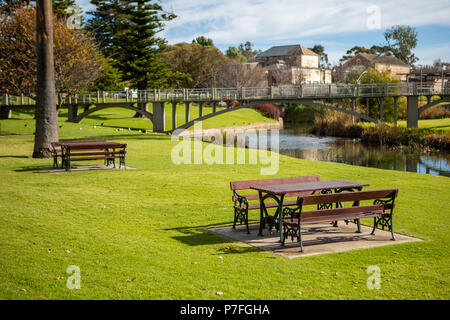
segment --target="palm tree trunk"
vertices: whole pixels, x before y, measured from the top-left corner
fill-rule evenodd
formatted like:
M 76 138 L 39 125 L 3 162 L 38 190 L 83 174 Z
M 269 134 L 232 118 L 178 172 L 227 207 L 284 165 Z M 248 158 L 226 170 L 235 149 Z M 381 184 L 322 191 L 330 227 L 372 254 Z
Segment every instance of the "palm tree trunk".
M 33 158 L 46 158 L 52 156 L 52 150 L 51 143 L 58 141 L 58 121 L 56 105 L 56 99 L 54 69 L 53 42 L 53 13 L 51 0 L 36 0 L 36 16 L 37 70 L 36 103 L 36 125 L 35 140 Z

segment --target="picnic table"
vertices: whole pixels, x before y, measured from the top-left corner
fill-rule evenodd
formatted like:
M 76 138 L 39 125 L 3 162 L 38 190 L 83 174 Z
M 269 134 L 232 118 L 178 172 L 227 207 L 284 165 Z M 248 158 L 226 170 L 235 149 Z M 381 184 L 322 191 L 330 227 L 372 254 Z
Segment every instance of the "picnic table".
M 125 167 L 125 150 L 127 145 L 122 143 L 109 141 L 95 140 L 97 141 L 61 141 L 56 144 L 59 146 L 62 160 L 62 166 L 65 167 L 66 171 L 71 171 L 71 165 L 73 161 L 104 160 L 106 165 L 115 165 L 115 159 L 119 159 L 119 169 L 123 164 Z
M 257 184 L 250 186 L 250 188 L 258 191 L 260 203 L 260 226 L 258 235 L 263 236 L 262 232 L 264 225 L 265 216 L 268 216 L 267 209 L 265 205 L 265 200 L 269 198 L 275 200 L 278 205 L 278 210 L 273 218 L 275 222 L 278 216 L 282 216 L 283 208 L 283 201 L 286 194 L 296 193 L 320 190 L 321 194 L 332 193 L 339 193 L 345 191 L 361 191 L 363 187 L 368 186 L 370 184 L 343 180 L 330 180 L 326 181 L 316 181 L 296 183 L 264 185 L 257 185 Z M 278 219 L 278 229 L 280 233 L 280 239 L 283 244 L 283 236 L 282 219 Z M 317 209 L 326 209 L 332 207 L 333 203 L 328 204 L 323 204 Z M 342 206 L 342 204 L 336 203 L 336 207 Z M 289 208 L 285 207 L 285 209 L 290 210 Z

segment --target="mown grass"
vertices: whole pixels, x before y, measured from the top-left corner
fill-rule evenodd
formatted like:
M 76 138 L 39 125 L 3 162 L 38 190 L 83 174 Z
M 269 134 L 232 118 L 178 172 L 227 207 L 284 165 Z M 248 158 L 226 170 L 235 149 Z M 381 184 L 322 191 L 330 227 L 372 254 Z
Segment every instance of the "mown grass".
M 228 239 L 208 231 L 209 227 L 231 223 L 233 214 L 229 181 L 269 177 L 260 175 L 261 165 L 193 165 L 175 165 L 171 160 L 171 151 L 177 142 L 162 134 L 145 134 L 134 131 L 115 131 L 110 127 L 94 128 L 87 120 L 79 124 L 64 123 L 62 118 L 61 139 L 101 138 L 128 143 L 126 164 L 138 170 L 99 171 L 50 174 L 38 168 L 51 165 L 51 159 L 31 159 L 33 136 L 0 136 L 0 298 L 5 299 L 394 299 L 448 299 L 450 278 L 448 221 L 449 217 L 449 179 L 445 177 L 351 166 L 343 164 L 303 160 L 280 156 L 280 169 L 276 176 L 320 175 L 322 179 L 345 179 L 370 183 L 370 189 L 385 188 L 400 188 L 395 215 L 395 231 L 420 238 L 425 241 L 299 258 L 291 260 Z M 368 290 L 366 268 L 376 264 L 381 270 L 381 290 Z M 68 290 L 66 268 L 75 264 L 81 268 L 81 289 Z M 0 120 L 2 127 L 22 133 L 31 128 L 22 126 L 32 120 Z M 123 127 L 139 127 L 141 119 L 123 120 Z M 250 217 L 256 222 L 258 215 L 255 211 Z
M 450 118 L 443 118 L 441 119 L 427 119 L 419 120 L 418 122 L 418 126 L 419 128 L 423 128 L 432 129 L 436 131 L 450 131 Z M 405 127 L 406 127 L 406 122 L 407 121 L 403 120 L 402 121 L 398 121 L 398 126 Z
M 82 126 L 77 127 L 93 126 L 113 129 L 136 130 L 152 130 L 153 126 L 152 122 L 145 118 L 133 118 L 135 112 L 129 109 L 117 108 L 108 108 L 92 113 L 81 121 Z M 233 111 L 210 118 L 202 122 L 202 127 L 206 129 L 210 128 L 234 126 L 246 125 L 256 123 L 273 122 L 273 119 L 267 118 L 257 111 L 252 109 L 241 109 Z M 28 111 L 13 112 L 11 121 L 0 121 L 0 134 L 16 133 L 29 134 L 34 133 L 34 110 L 26 110 Z M 165 130 L 172 130 L 172 104 L 167 103 L 165 106 Z M 185 123 L 185 104 L 178 104 L 176 108 L 176 118 L 177 126 L 181 125 Z M 62 131 L 75 127 L 71 125 L 67 125 L 67 109 L 61 109 L 59 112 L 59 124 L 62 128 Z M 197 105 L 191 105 L 189 109 L 189 113 L 190 121 L 199 117 L 199 109 Z M 213 112 L 212 107 L 208 106 L 203 106 L 203 116 Z M 152 105 L 149 103 L 149 112 L 152 112 Z M 80 107 L 78 114 L 83 113 L 83 108 Z M 218 106 L 217 111 L 224 109 Z

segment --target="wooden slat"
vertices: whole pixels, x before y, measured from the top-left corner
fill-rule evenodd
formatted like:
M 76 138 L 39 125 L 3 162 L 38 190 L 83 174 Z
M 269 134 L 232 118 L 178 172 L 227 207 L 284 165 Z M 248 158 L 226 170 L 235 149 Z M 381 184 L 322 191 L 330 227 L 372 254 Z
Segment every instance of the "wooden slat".
M 261 185 L 255 184 L 250 187 L 251 189 L 258 190 L 264 192 L 278 195 L 297 192 L 302 192 L 318 190 L 323 189 L 350 189 L 361 188 L 369 185 L 367 183 L 363 183 L 351 181 L 343 180 L 329 180 L 327 181 L 313 181 L 309 182 L 277 184 Z
M 309 192 L 305 192 L 289 193 L 284 196 L 286 197 L 298 197 L 303 196 L 310 195 L 314 192 L 308 191 Z M 251 201 L 255 200 L 259 200 L 259 195 L 257 194 L 250 194 L 242 195 L 241 193 L 241 196 L 243 196 L 247 198 L 247 200 Z M 237 200 L 237 196 L 233 196 L 233 201 L 235 201 Z M 320 192 L 320 190 L 317 191 Z M 315 192 L 317 192 L 316 190 Z
M 103 143 L 107 141 L 103 140 L 76 140 L 74 141 L 63 141 L 53 142 L 50 144 L 54 147 L 58 147 L 62 145 L 63 144 L 68 144 L 66 143 L 75 144 L 92 143 Z
M 102 150 L 110 148 L 122 148 L 126 147 L 126 144 L 115 143 L 101 144 L 103 143 L 87 144 L 83 144 L 79 143 L 81 144 L 70 145 L 71 152 L 73 150 Z
M 256 185 L 254 184 L 265 186 L 265 185 L 280 184 L 296 183 L 307 182 L 320 181 L 320 176 L 301 176 L 299 177 L 280 178 L 272 179 L 247 180 L 245 181 L 236 181 L 230 182 L 230 186 L 231 190 L 240 190 L 249 189 L 251 185 Z
M 258 209 L 260 208 L 260 204 L 259 203 L 255 203 L 253 204 L 249 204 L 248 210 Z M 295 201 L 286 201 L 284 202 L 283 203 L 283 207 L 286 206 L 294 206 L 298 203 Z M 266 208 L 271 208 L 278 207 L 278 204 L 275 202 L 271 202 L 269 203 L 265 203 Z M 233 207 L 238 209 L 247 207 L 244 205 L 241 206 L 241 207 L 238 205 L 234 206 Z
M 336 216 L 350 214 L 378 211 L 387 210 L 392 208 L 394 206 L 391 204 L 376 204 L 378 205 L 373 205 L 359 206 L 343 208 L 326 209 L 318 210 L 305 211 L 301 213 L 302 220 L 303 222 L 303 218 L 310 218 L 324 216 Z
M 307 205 L 320 204 L 341 202 L 352 201 L 358 201 L 376 199 L 390 198 L 394 197 L 394 194 L 398 193 L 398 189 L 386 189 L 382 190 L 371 190 L 367 191 L 347 192 L 328 194 L 314 195 L 302 197 L 303 199 L 303 205 Z
M 124 153 L 121 151 L 106 151 L 104 152 L 86 152 L 82 153 L 76 152 L 78 153 L 72 153 L 72 151 L 70 155 L 71 157 L 82 156 L 86 156 L 93 155 L 91 156 L 100 155 L 119 155 Z
M 67 160 L 74 161 L 84 161 L 91 160 L 114 159 L 123 158 L 120 156 L 106 156 L 104 157 L 95 156 L 91 157 L 85 157 L 71 158 Z
M 383 212 L 381 211 L 374 211 L 369 214 L 358 213 L 338 215 L 338 216 L 334 215 L 330 216 L 322 216 L 303 218 L 302 217 L 301 224 L 311 224 L 327 222 L 338 221 L 358 219 L 371 218 L 381 216 Z M 283 219 L 283 224 L 294 225 L 298 225 L 298 219 Z

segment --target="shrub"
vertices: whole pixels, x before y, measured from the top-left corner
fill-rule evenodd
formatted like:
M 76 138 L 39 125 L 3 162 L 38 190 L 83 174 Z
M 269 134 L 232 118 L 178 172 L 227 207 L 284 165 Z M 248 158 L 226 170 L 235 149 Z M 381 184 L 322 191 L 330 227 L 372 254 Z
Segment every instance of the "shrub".
M 405 146 L 414 149 L 427 149 L 450 150 L 450 132 L 446 132 L 442 134 L 438 134 L 431 129 L 423 128 L 408 128 L 391 126 L 384 124 L 373 126 L 364 126 L 359 123 L 352 123 L 351 116 L 334 112 L 331 113 L 327 111 L 325 117 L 315 117 L 314 124 L 311 133 L 318 135 L 334 136 L 350 138 L 359 138 L 363 142 L 393 146 Z
M 421 114 L 420 118 L 423 119 L 438 119 L 450 117 L 450 105 L 446 105 L 448 106 L 438 106 L 432 107 L 426 110 Z
M 363 129 L 362 127 L 357 124 L 353 121 L 352 116 L 342 113 L 329 110 L 325 110 L 323 116 L 316 116 L 314 120 L 314 124 L 312 128 L 311 133 L 318 135 L 325 136 L 334 136 L 354 138 L 359 138 Z
M 259 104 L 261 105 L 256 105 L 251 107 L 251 108 L 259 111 L 265 115 L 267 117 L 274 118 L 272 119 L 278 120 L 280 116 L 280 109 L 276 106 L 272 104 Z

